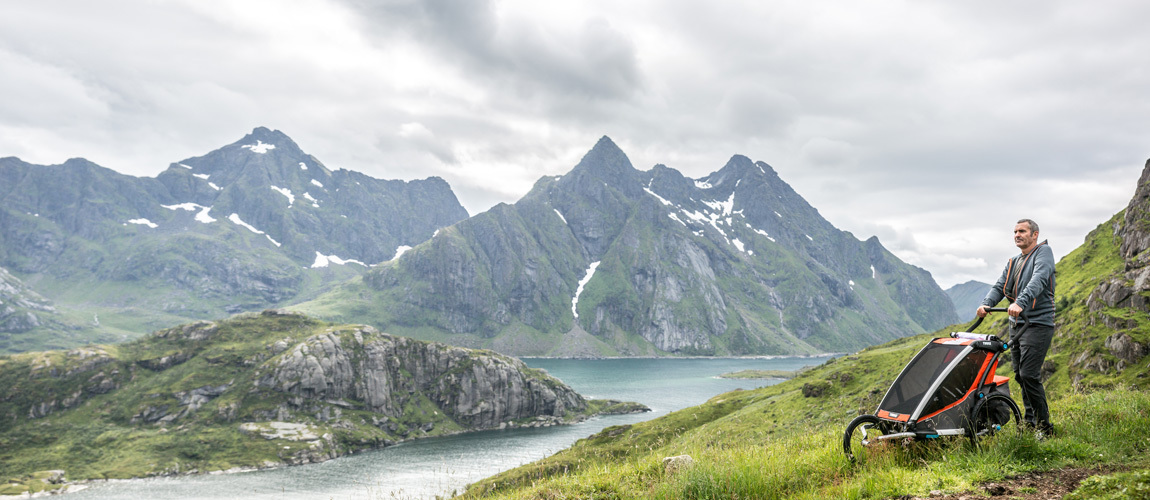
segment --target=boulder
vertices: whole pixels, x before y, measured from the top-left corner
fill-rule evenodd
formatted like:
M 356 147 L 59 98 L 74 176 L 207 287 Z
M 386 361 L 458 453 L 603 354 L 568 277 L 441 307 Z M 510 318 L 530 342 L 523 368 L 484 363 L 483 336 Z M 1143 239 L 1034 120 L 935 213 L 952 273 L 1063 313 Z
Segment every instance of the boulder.
M 664 472 L 668 475 L 674 475 L 688 469 L 694 465 L 694 461 L 692 457 L 688 455 L 678 455 L 680 456 L 665 457 L 663 460 Z
M 1105 347 L 1117 358 L 1131 364 L 1136 363 L 1150 352 L 1147 345 L 1134 341 L 1126 332 L 1118 332 L 1108 337 L 1105 342 Z

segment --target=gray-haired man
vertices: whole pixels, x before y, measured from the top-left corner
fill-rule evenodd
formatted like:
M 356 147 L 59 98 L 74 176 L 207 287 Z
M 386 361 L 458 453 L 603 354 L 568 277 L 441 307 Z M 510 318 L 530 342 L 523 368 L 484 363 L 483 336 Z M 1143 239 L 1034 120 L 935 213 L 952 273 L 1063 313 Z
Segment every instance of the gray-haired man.
M 1038 243 L 1039 227 L 1032 219 L 1021 219 L 1014 228 L 1014 242 L 1022 252 L 1009 260 L 1001 276 L 989 292 L 976 312 L 979 318 L 986 316 L 986 307 L 992 307 L 1005 297 L 1009 300 L 1008 313 L 1011 317 L 1013 338 L 1019 327 L 1016 317 L 1024 313 L 1030 324 L 1012 352 L 1012 361 L 1016 380 L 1021 387 L 1025 411 L 1024 420 L 1044 435 L 1054 435 L 1054 428 L 1051 422 L 1044 388 L 1041 379 L 1041 368 L 1053 337 L 1055 321 L 1055 264 L 1052 251 L 1046 241 Z

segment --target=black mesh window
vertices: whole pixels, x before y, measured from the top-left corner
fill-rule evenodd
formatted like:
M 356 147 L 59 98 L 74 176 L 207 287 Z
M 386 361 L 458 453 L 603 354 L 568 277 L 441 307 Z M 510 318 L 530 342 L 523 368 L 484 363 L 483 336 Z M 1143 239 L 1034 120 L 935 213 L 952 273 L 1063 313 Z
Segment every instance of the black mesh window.
M 924 409 L 923 416 L 933 413 L 961 399 L 971 387 L 989 353 L 979 350 L 975 350 L 959 361 L 955 368 L 946 378 L 932 397 Z
M 961 351 L 965 346 L 930 343 L 910 362 L 893 385 L 879 407 L 890 412 L 899 413 L 912 413 L 919 403 L 930 386 L 943 370 Z

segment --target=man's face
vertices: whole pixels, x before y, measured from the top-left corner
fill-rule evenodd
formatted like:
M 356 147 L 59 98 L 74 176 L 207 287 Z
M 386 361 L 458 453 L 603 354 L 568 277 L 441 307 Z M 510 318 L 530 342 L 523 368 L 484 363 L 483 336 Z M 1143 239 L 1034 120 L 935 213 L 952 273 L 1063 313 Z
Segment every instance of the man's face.
M 1029 224 L 1024 222 L 1016 225 L 1014 229 L 1014 240 L 1017 247 L 1021 250 L 1026 250 L 1033 246 L 1037 242 L 1038 233 L 1030 230 Z

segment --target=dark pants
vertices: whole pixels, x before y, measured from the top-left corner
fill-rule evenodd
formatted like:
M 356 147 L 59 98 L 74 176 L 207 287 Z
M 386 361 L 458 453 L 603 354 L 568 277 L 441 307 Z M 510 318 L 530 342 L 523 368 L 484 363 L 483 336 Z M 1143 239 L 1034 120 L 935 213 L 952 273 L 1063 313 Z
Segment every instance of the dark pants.
M 1044 427 L 1050 425 L 1050 417 L 1044 388 L 1041 379 L 1041 369 L 1052 340 L 1054 328 L 1050 326 L 1031 324 L 1019 339 L 1018 347 L 1012 350 L 1012 364 L 1015 374 L 1015 379 L 1021 387 L 1022 398 L 1025 408 L 1025 422 L 1029 424 Z

